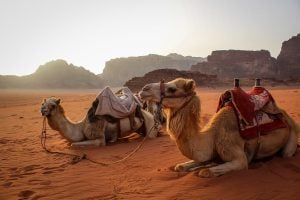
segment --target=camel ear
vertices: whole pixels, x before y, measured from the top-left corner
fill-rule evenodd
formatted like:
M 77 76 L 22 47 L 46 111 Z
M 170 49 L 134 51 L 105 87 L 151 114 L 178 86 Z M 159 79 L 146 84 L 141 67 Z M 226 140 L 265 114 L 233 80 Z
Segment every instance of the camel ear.
M 59 105 L 61 100 L 60 99 L 56 99 L 55 102 L 58 106 Z
M 194 80 L 190 79 L 188 80 L 187 81 L 185 84 L 184 88 L 186 92 L 189 92 L 194 90 L 196 85 Z

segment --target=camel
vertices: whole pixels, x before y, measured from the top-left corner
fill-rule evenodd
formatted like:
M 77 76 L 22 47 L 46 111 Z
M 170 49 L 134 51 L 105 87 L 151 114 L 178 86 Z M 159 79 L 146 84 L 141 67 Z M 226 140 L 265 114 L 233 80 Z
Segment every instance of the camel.
M 152 101 L 161 102 L 167 117 L 166 129 L 172 140 L 174 140 L 182 154 L 192 161 L 178 164 L 174 167 L 175 171 L 192 171 L 200 168 L 198 175 L 201 177 L 210 177 L 219 176 L 234 170 L 238 170 L 247 169 L 250 162 L 254 159 L 258 159 L 270 156 L 282 149 L 282 157 L 290 157 L 295 154 L 297 147 L 297 141 L 300 134 L 300 129 L 293 119 L 289 117 L 287 113 L 281 109 L 284 121 L 289 127 L 274 130 L 268 134 L 260 137 L 260 145 L 257 150 L 257 139 L 245 140 L 240 136 L 238 125 L 234 111 L 231 107 L 224 107 L 216 113 L 202 129 L 200 127 L 200 109 L 201 111 L 200 99 L 195 92 L 195 80 L 179 78 L 166 83 L 152 83 L 145 85 L 139 94 L 142 99 Z M 222 163 L 216 164 L 215 159 L 221 159 Z
M 145 101 L 144 106 L 145 104 L 144 109 L 151 113 L 154 117 L 154 119 L 160 126 L 165 122 L 165 118 L 164 113 L 163 111 L 160 103 L 149 101 Z
M 41 112 L 43 116 L 47 117 L 48 125 L 53 129 L 57 131 L 66 139 L 70 142 L 72 146 L 86 146 L 90 145 L 99 146 L 105 146 L 107 141 L 110 142 L 115 142 L 118 136 L 125 137 L 136 131 L 141 128 L 144 123 L 145 127 L 145 132 L 146 137 L 153 138 L 157 136 L 157 127 L 156 129 L 153 116 L 148 112 L 142 109 L 141 108 L 141 113 L 144 119 L 134 117 L 135 124 L 135 128 L 133 131 L 129 118 L 120 119 L 120 124 L 108 121 L 105 117 L 99 118 L 96 122 L 92 123 L 89 121 L 88 114 L 80 121 L 76 123 L 72 122 L 65 116 L 65 112 L 63 108 L 60 103 L 60 98 L 50 97 L 52 98 L 45 99 L 41 107 Z

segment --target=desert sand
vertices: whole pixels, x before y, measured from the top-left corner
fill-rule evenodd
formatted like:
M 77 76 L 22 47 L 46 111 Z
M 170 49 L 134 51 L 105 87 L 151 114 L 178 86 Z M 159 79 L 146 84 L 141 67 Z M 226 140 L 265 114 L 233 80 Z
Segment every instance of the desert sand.
M 135 199 L 224 199 L 249 199 L 279 199 L 300 199 L 300 149 L 293 158 L 284 158 L 277 156 L 253 163 L 248 170 L 232 172 L 220 177 L 205 179 L 197 176 L 197 172 L 183 173 L 176 172 L 172 170 L 175 164 L 188 160 L 181 154 L 175 144 L 165 132 L 158 138 L 145 140 L 141 148 L 131 157 L 123 162 L 108 166 L 102 166 L 84 160 L 74 165 L 70 164 L 70 157 L 66 156 L 48 154 L 41 148 L 40 137 L 43 119 L 40 113 L 40 106 L 43 99 L 52 96 L 60 97 L 67 116 L 73 121 L 77 121 L 84 117 L 98 91 L 93 90 L 75 91 L 0 90 L 0 151 L 1 155 L 0 162 L 0 199 Z M 103 162 L 110 162 L 120 159 L 140 144 L 142 138 L 130 142 L 113 144 L 105 147 L 71 148 L 68 143 L 59 134 L 48 127 L 47 147 L 54 150 L 79 154 L 86 153 L 90 158 Z M 300 88 L 269 88 L 279 106 L 287 111 L 296 121 L 300 124 Z M 196 90 L 202 101 L 202 124 L 206 123 L 216 110 L 217 103 L 221 90 L 212 90 L 200 88 Z

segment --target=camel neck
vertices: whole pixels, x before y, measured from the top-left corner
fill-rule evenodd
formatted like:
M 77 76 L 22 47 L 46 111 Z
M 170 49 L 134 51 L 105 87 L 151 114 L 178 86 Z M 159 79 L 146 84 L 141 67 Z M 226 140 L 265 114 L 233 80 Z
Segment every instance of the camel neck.
M 48 117 L 48 123 L 51 128 L 58 131 L 61 135 L 69 141 L 72 142 L 80 141 L 85 138 L 82 132 L 82 125 L 84 120 L 78 123 L 74 123 L 67 119 L 64 114 L 60 113 L 58 113 L 53 116 Z
M 207 132 L 200 132 L 200 109 L 201 111 L 200 101 L 199 97 L 195 96 L 184 106 L 176 110 L 166 109 L 167 119 L 167 129 L 170 135 L 175 141 L 182 154 L 190 159 L 198 159 L 197 157 L 205 160 L 211 159 L 213 151 L 212 139 L 212 135 Z M 193 144 L 197 144 L 196 146 Z M 201 150 L 204 149 L 205 151 Z
M 187 131 L 185 130 L 191 130 L 194 132 L 199 132 L 200 128 L 199 123 L 200 125 L 200 110 L 201 110 L 199 98 L 197 96 L 193 96 L 185 102 L 177 109 L 167 109 L 167 129 L 173 133 L 174 139 L 178 139 L 181 137 L 182 133 L 185 134 L 190 134 L 185 132 Z

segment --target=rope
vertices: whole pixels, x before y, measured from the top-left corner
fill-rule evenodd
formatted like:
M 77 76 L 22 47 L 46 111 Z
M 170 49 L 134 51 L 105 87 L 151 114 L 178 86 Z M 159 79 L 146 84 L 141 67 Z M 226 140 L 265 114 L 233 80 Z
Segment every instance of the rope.
M 46 124 L 46 117 L 44 117 L 43 120 L 43 122 L 41 134 L 41 144 L 43 148 L 47 153 L 63 155 L 71 156 L 73 157 L 70 163 L 71 164 L 75 164 L 85 159 L 86 160 L 90 161 L 90 162 L 104 166 L 106 166 L 122 162 L 129 158 L 130 157 L 140 149 L 146 139 L 146 137 L 143 138 L 143 139 L 138 146 L 127 155 L 121 159 L 118 160 L 113 162 L 108 163 L 97 161 L 94 160 L 90 158 L 85 154 L 79 155 L 70 153 L 54 151 L 49 150 L 46 146 L 47 133 Z M 155 128 L 155 124 L 154 126 L 153 125 L 149 131 L 150 133 L 154 127 Z
M 138 146 L 127 155 L 121 159 L 118 160 L 113 162 L 107 163 L 96 161 L 91 159 L 87 157 L 85 157 L 85 159 L 93 163 L 98 164 L 105 166 L 106 166 L 119 163 L 124 161 L 130 157 L 140 149 L 146 139 L 146 138 L 145 136 Z

